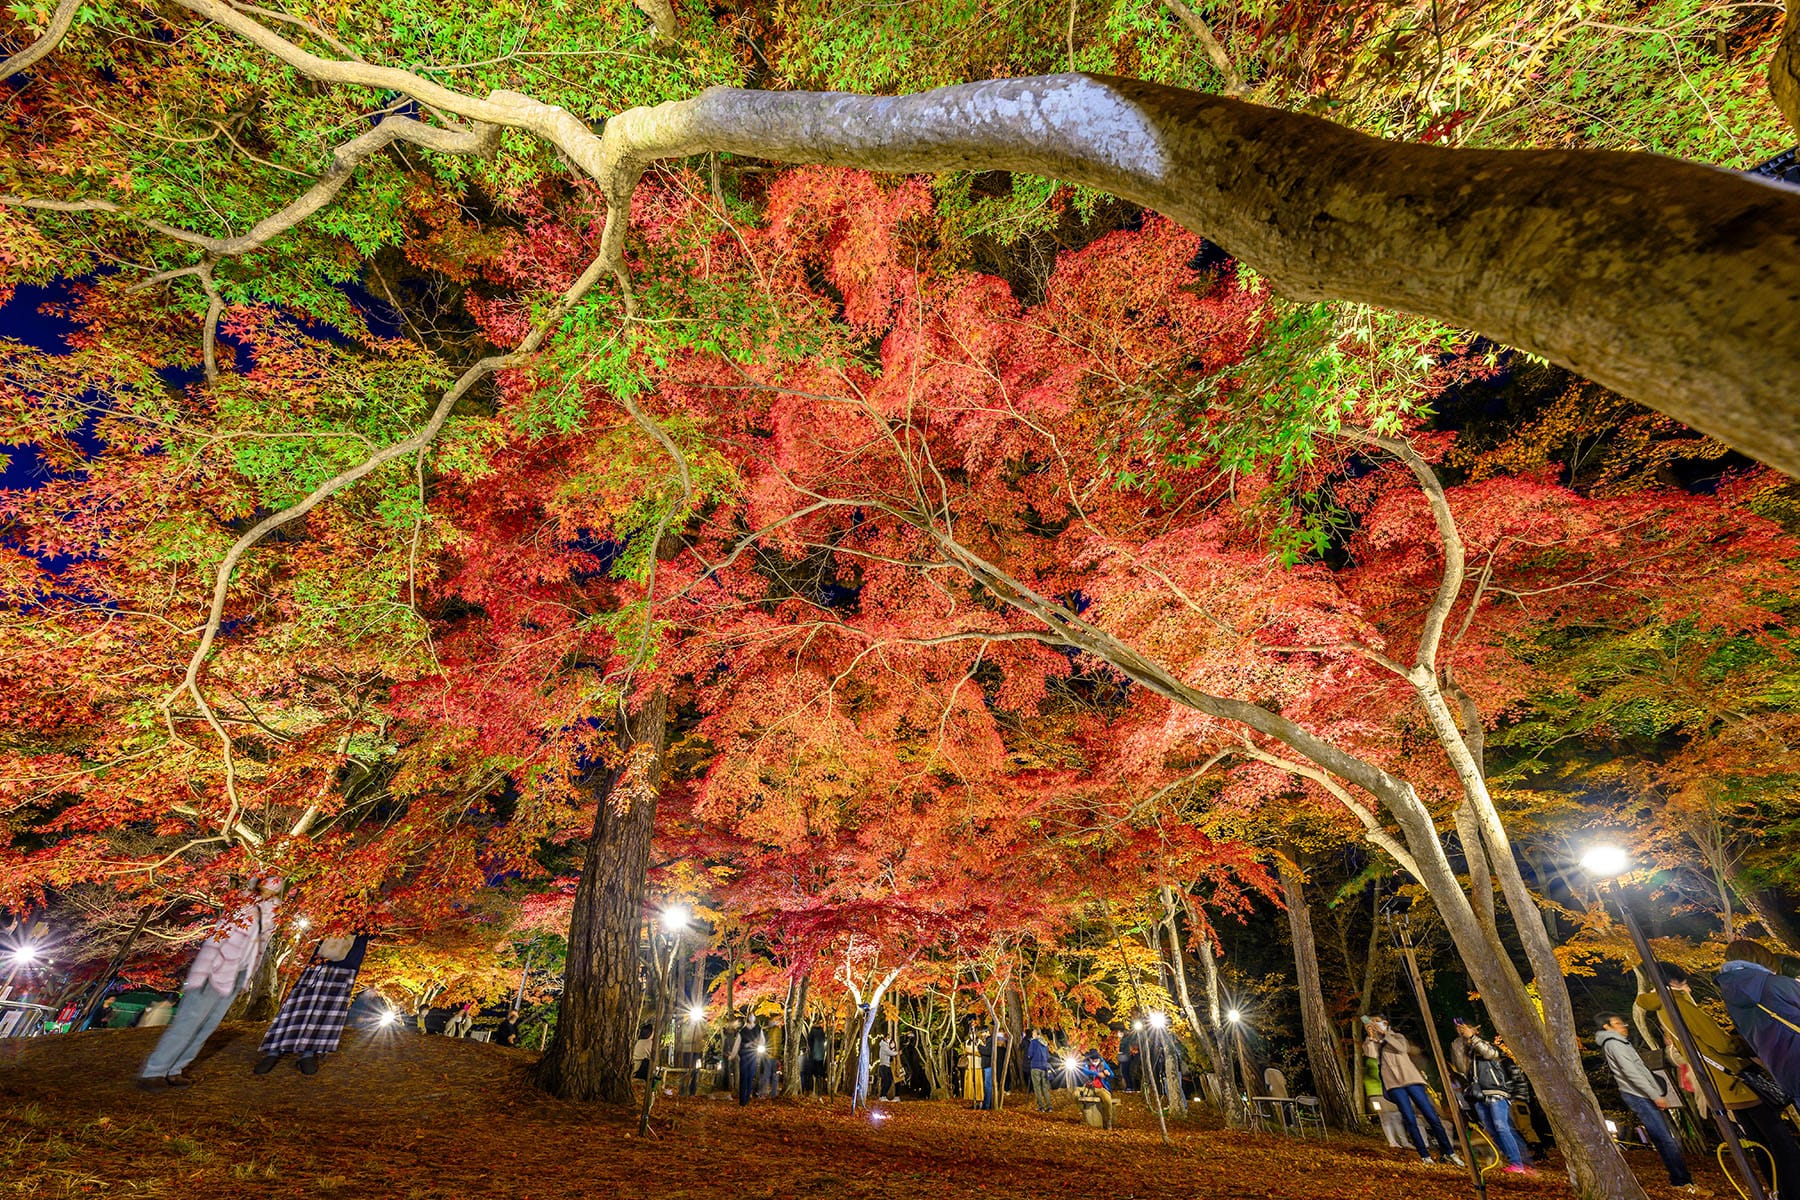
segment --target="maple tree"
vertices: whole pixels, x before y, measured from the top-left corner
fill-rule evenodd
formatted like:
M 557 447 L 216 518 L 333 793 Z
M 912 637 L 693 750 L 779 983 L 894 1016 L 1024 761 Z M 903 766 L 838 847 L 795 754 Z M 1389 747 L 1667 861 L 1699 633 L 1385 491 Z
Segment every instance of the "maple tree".
M 1419 879 L 1564 1134 L 1583 1191 L 1624 1197 L 1635 1187 L 1596 1127 L 1556 953 L 1513 845 L 1521 819 L 1485 761 L 1558 720 L 1596 739 L 1645 685 L 1644 646 L 1700 664 L 1690 711 L 1654 724 L 1679 750 L 1655 765 L 1686 810 L 1718 810 L 1704 783 L 1729 763 L 1739 805 L 1779 804 L 1787 767 L 1745 768 L 1773 736 L 1710 676 L 1723 658 L 1773 721 L 1783 721 L 1792 546 L 1771 474 L 1739 473 L 1709 496 L 1642 481 L 1694 451 L 1661 417 L 1589 493 L 1541 468 L 1524 446 L 1474 459 L 1430 423 L 1432 402 L 1502 371 L 1497 354 L 1436 323 L 1275 300 L 1266 287 L 1402 306 L 1540 350 L 1782 465 L 1793 317 L 1778 304 L 1796 221 L 1786 192 L 1662 159 L 1478 151 L 1516 105 L 1513 62 L 1480 57 L 1484 16 L 1458 11 L 1421 104 L 1404 104 L 1355 47 L 1324 60 L 1312 11 L 1250 11 L 1218 32 L 1186 4 L 1084 40 L 1082 68 L 1139 71 L 1149 84 L 1068 74 L 883 100 L 726 89 L 758 53 L 799 86 L 934 88 L 994 70 L 1062 65 L 958 39 L 879 80 L 807 24 L 658 6 L 547 19 L 529 52 L 506 40 L 504 10 L 481 6 L 453 45 L 439 14 L 396 10 L 422 50 L 398 70 L 374 17 L 322 4 L 300 16 L 197 1 L 187 17 L 59 4 L 7 104 L 4 283 L 70 276 L 68 354 L 6 346 L 5 428 L 49 476 L 5 495 L 6 707 L 25 716 L 4 749 L 6 905 L 119 887 L 144 904 L 222 893 L 251 862 L 280 864 L 326 928 L 374 921 L 424 938 L 402 987 L 499 986 L 461 961 L 501 930 L 470 898 L 513 876 L 548 888 L 580 848 L 558 1025 L 537 1077 L 559 1094 L 625 1101 L 648 895 L 703 898 L 750 1001 L 780 993 L 788 1016 L 858 1010 L 855 1094 L 867 1096 L 867 1037 L 886 1006 L 932 1030 L 970 1008 L 1016 1027 L 1025 1010 L 1176 1008 L 1215 1072 L 1225 1063 L 1209 922 L 1283 890 L 1290 910 L 1316 1087 L 1336 1070 L 1294 846 L 1260 863 L 1252 830 L 1301 806 L 1340 842 L 1365 839 Z M 1332 94 L 1355 124 L 1459 148 L 1376 141 L 1291 113 L 1179 91 L 1170 30 L 1186 31 L 1225 91 L 1280 105 Z M 821 169 L 771 175 L 746 157 L 914 171 L 970 165 L 1014 171 L 1003 193 Z M 1000 251 L 1007 279 L 968 268 L 996 251 L 982 229 L 1040 230 L 1086 220 L 1067 253 Z M 1030 170 L 1150 204 L 1239 257 L 1165 220 L 1028 178 Z M 553 64 L 604 41 L 622 64 L 572 83 Z M 1543 445 L 1606 419 L 1575 399 L 1533 435 Z M 1532 211 L 1589 215 L 1521 234 L 1516 195 L 1552 172 Z M 1112 944 L 1085 974 L 1038 969 L 1087 937 Z M 148 135 L 118 111 L 132 88 L 154 97 Z M 1189 993 L 1185 949 L 1209 971 L 1205 1014 Z M 1722 53 L 1703 95 L 1745 90 Z M 1507 911 L 1546 1017 L 1501 936 Z M 1574 29 L 1538 41 L 1534 62 L 1568 51 Z M 1555 127 L 1512 144 L 1581 142 Z M 1424 245 L 1454 268 L 1411 271 Z

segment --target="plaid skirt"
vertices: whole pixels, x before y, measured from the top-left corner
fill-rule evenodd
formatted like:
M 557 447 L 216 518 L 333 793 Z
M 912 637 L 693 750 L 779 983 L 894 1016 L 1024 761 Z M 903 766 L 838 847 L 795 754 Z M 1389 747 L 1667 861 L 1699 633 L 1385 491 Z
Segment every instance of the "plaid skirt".
M 261 1047 L 264 1055 L 323 1053 L 336 1051 L 347 1016 L 357 969 L 330 963 L 315 963 L 304 970 L 269 1028 Z

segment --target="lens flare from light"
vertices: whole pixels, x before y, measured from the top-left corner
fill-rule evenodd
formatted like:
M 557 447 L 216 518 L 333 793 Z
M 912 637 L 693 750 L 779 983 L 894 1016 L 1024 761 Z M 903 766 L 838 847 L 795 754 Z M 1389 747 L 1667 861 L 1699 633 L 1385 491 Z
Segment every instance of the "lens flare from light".
M 660 921 L 663 928 L 666 932 L 675 933 L 685 930 L 689 925 L 691 918 L 691 910 L 685 905 L 676 904 L 664 909 L 661 914 Z
M 1168 1021 L 1167 1015 L 1159 1011 L 1153 1011 L 1148 1016 L 1149 1025 L 1154 1029 L 1160 1030 L 1166 1028 Z
M 16 966 L 21 967 L 30 966 L 38 960 L 38 952 L 36 947 L 29 945 L 21 945 L 12 950 L 9 955 L 11 962 Z
M 1241 1023 L 1242 1015 L 1239 1009 L 1233 1008 L 1226 1013 L 1226 1017 L 1227 1021 L 1233 1024 Z
M 702 1006 L 696 1005 L 691 1007 L 687 1014 L 689 1021 L 696 1023 L 704 1023 L 707 1018 L 706 1009 Z
M 1073 1072 L 1079 1069 L 1080 1065 L 1080 1059 L 1073 1055 L 1068 1055 L 1063 1058 L 1063 1065 L 1066 1071 Z
M 1632 862 L 1630 854 L 1624 848 L 1610 844 L 1602 844 L 1590 848 L 1580 860 L 1580 865 L 1587 874 L 1597 879 L 1615 878 L 1630 869 Z
M 380 1027 L 385 1028 L 391 1027 L 397 1025 L 400 1019 L 399 1015 L 394 1009 L 387 1009 L 382 1012 L 378 1018 L 377 1022 Z

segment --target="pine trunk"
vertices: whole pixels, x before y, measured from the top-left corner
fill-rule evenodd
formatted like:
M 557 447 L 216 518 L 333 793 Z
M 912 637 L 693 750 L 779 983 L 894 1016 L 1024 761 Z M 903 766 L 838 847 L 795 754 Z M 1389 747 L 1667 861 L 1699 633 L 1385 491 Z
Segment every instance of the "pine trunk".
M 622 813 L 611 801 L 624 767 L 597 769 L 586 783 L 596 803 L 595 821 L 573 907 L 565 980 L 555 1035 L 534 1071 L 537 1085 L 560 1098 L 626 1104 L 632 1102 L 631 1053 L 642 1000 L 640 969 L 640 935 L 645 885 L 666 736 L 668 697 L 658 690 L 636 715 L 616 717 L 615 728 L 622 751 L 640 743 L 652 747 L 647 794 Z
M 1330 1126 L 1348 1131 L 1356 1129 L 1359 1123 L 1341 1067 L 1329 1012 L 1325 1005 L 1311 916 L 1300 872 L 1286 855 L 1278 856 L 1278 867 L 1294 949 L 1306 1053 L 1324 1119 Z

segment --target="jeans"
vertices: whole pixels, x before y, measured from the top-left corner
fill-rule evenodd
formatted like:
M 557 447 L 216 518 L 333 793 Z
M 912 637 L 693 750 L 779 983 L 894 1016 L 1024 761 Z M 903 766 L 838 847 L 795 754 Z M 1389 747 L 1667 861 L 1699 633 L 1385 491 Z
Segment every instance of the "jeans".
M 766 1097 L 773 1098 L 776 1093 L 778 1062 L 775 1054 L 768 1053 L 761 1056 L 759 1073 L 761 1086 L 759 1090 Z
M 208 986 L 203 985 L 184 992 L 171 1022 L 165 1029 L 141 1074 L 143 1078 L 158 1078 L 178 1074 L 193 1060 L 222 1019 L 237 994 L 221 995 Z
M 1417 1117 L 1422 1114 L 1432 1130 L 1443 1157 L 1448 1157 L 1454 1153 L 1454 1147 L 1431 1100 L 1426 1086 L 1421 1083 L 1390 1089 L 1387 1094 L 1399 1109 L 1410 1138 L 1421 1158 L 1429 1158 L 1429 1151 Z
M 1052 1101 L 1047 1069 L 1031 1069 L 1030 1074 L 1031 1083 L 1038 1111 L 1049 1112 L 1052 1108 Z
M 1731 1115 L 1753 1140 L 1766 1148 L 1775 1165 L 1778 1200 L 1800 1200 L 1800 1145 L 1780 1112 L 1763 1102 L 1750 1107 L 1732 1110 Z M 1751 1149 L 1746 1153 L 1760 1171 L 1764 1165 L 1762 1156 Z
M 1678 1187 L 1687 1186 L 1691 1179 L 1680 1145 L 1663 1112 L 1651 1099 L 1621 1092 L 1621 1097 L 1643 1126 L 1669 1175 L 1671 1185 Z
M 1475 1107 L 1477 1118 L 1482 1126 L 1491 1137 L 1502 1156 L 1513 1166 L 1524 1166 L 1524 1153 L 1521 1141 L 1512 1124 L 1510 1101 L 1509 1097 L 1484 1097 Z
M 882 1064 L 877 1067 L 875 1083 L 875 1092 L 878 1097 L 892 1099 L 894 1084 L 892 1065 Z
M 759 1067 L 756 1057 L 740 1056 L 738 1060 L 739 1067 L 738 1094 L 738 1101 L 741 1106 L 747 1105 L 752 1097 L 759 1074 Z
M 995 1108 L 996 1102 L 994 1083 L 994 1072 L 992 1066 L 982 1066 L 983 1094 L 982 1109 L 991 1110 Z

